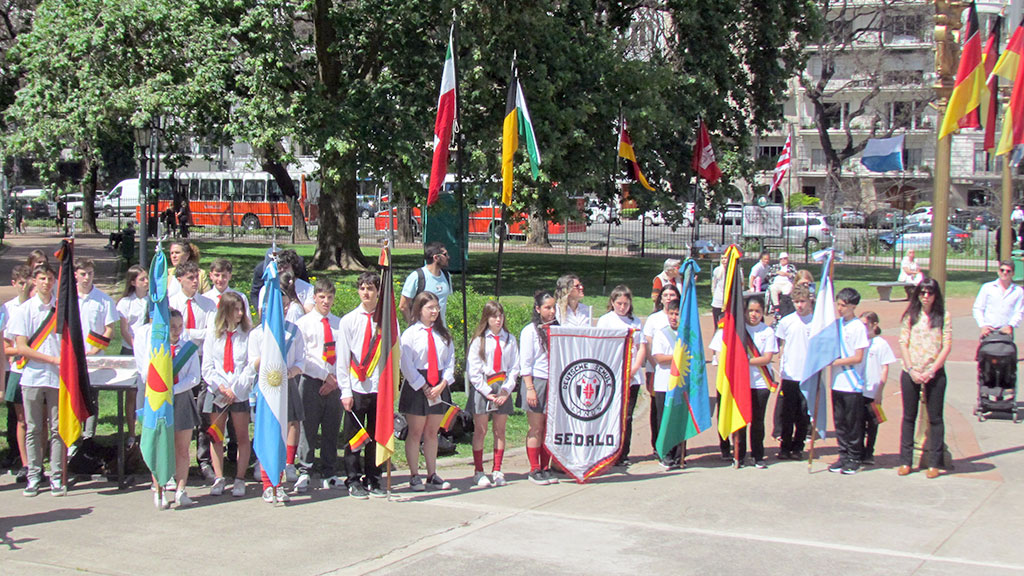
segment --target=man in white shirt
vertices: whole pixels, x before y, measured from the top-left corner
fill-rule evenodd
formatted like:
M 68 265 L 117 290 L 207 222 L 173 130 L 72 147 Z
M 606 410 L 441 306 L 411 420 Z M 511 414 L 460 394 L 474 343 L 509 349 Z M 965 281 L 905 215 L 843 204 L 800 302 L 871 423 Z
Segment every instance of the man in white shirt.
M 295 485 L 295 492 L 304 492 L 308 487 L 318 444 L 320 449 L 319 464 L 323 487 L 327 489 L 337 485 L 340 480 L 335 476 L 337 461 L 337 445 L 341 424 L 342 401 L 336 373 L 338 359 L 337 352 L 340 336 L 340 319 L 330 312 L 335 298 L 335 287 L 332 280 L 321 277 L 315 284 L 314 309 L 298 320 L 297 326 L 302 335 L 305 348 L 303 370 L 299 382 L 299 392 L 302 399 L 304 418 L 302 425 L 304 433 L 299 452 L 299 476 Z
M 1014 329 L 1020 322 L 1024 313 L 1024 289 L 1012 282 L 1014 270 L 1014 264 L 1010 261 L 1000 261 L 997 280 L 984 284 L 979 291 L 973 306 L 973 316 L 979 327 L 983 338 L 996 331 L 1006 334 L 1012 334 Z
M 83 258 L 75 261 L 75 277 L 79 302 L 79 312 L 86 356 L 98 355 L 108 348 L 115 328 L 119 323 L 119 318 L 114 301 L 106 294 L 94 286 L 95 265 L 91 259 Z M 97 417 L 94 413 L 85 420 L 82 440 L 95 436 Z M 98 391 L 93 390 L 92 403 L 98 402 Z M 129 424 L 134 424 L 134 419 L 129 418 Z

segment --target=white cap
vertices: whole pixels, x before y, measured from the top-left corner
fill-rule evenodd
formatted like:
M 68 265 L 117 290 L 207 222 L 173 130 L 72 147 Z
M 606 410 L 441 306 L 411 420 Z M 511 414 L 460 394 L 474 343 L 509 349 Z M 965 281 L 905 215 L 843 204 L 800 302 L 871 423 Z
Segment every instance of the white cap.
M 787 259 L 789 258 L 789 254 L 786 252 L 781 252 L 779 256 L 779 259 Z

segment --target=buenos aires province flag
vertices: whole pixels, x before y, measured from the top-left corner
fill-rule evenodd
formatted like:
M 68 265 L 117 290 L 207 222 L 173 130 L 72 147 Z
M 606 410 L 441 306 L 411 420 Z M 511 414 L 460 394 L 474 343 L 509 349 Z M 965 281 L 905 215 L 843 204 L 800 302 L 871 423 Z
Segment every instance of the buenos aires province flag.
M 258 389 L 254 427 L 254 449 L 262 468 L 274 486 L 279 486 L 286 459 L 286 447 L 288 392 L 283 304 L 276 261 L 271 261 L 264 272 L 266 290 L 263 311 L 262 346 L 258 379 Z
M 150 334 L 150 361 L 146 379 L 145 399 L 142 412 L 142 431 L 140 445 L 144 460 L 161 486 L 166 484 L 173 476 L 175 469 L 174 442 L 173 367 L 170 349 L 170 319 L 167 289 L 168 276 L 166 257 L 158 247 L 150 268 L 150 316 L 152 323 Z
M 834 254 L 832 248 L 813 254 L 814 260 L 822 262 L 822 278 L 817 292 L 812 320 L 808 328 L 808 350 L 800 386 L 807 400 L 808 410 L 820 437 L 824 440 L 827 421 L 827 406 L 826 395 L 821 392 L 820 379 L 824 379 L 823 369 L 840 357 L 840 325 L 836 318 L 834 289 L 831 277 L 831 271 Z

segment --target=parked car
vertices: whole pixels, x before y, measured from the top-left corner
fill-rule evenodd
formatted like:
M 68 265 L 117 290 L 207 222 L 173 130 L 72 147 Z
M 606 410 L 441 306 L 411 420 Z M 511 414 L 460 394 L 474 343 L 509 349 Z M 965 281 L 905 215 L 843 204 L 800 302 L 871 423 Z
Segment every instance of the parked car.
M 24 188 L 16 192 L 16 199 L 24 206 L 24 219 L 47 219 L 51 217 L 49 210 L 48 202 L 49 192 L 41 188 Z
M 864 227 L 866 222 L 864 213 L 850 208 L 840 208 L 837 212 L 832 215 L 833 221 L 836 226 L 841 228 L 858 227 Z
M 930 224 L 932 220 L 932 214 L 933 208 L 929 206 L 914 209 L 907 217 L 907 224 L 926 223 Z
M 866 219 L 866 227 L 876 229 L 890 229 L 904 225 L 907 216 L 905 211 L 893 208 L 880 208 L 871 212 Z
M 692 227 L 694 222 L 695 214 L 695 207 L 694 203 L 686 203 L 682 210 L 676 209 L 664 212 L 660 210 L 651 210 L 644 213 L 643 218 L 645 225 L 651 226 L 668 225 L 676 226 L 681 225 L 688 227 Z
M 590 223 L 597 223 L 618 222 L 619 218 L 618 210 L 613 206 L 601 202 L 596 199 L 592 198 L 587 200 L 586 207 L 587 216 Z
M 930 246 L 932 241 L 932 227 L 930 223 L 914 223 L 908 224 L 893 231 L 884 233 L 878 236 L 878 241 L 884 248 L 902 250 L 909 248 L 926 248 Z M 956 226 L 950 225 L 948 230 L 947 241 L 950 247 L 957 251 L 966 249 L 970 241 L 971 235 L 966 231 Z
M 768 237 L 764 239 L 765 245 L 778 245 L 783 243 L 787 246 L 804 246 L 809 250 L 816 250 L 823 246 L 831 246 L 834 242 L 834 233 L 824 217 L 820 213 L 810 212 L 789 212 L 784 215 L 783 222 L 783 238 Z
M 361 219 L 371 219 L 377 210 L 376 207 L 376 198 L 372 195 L 357 195 L 357 213 Z
M 84 210 L 84 194 L 75 193 L 65 195 L 66 207 L 68 214 L 77 219 L 82 218 Z M 101 191 L 97 191 L 96 197 L 94 204 L 96 214 L 102 214 L 102 207 L 103 197 L 105 193 Z M 50 216 L 55 217 L 57 214 L 57 202 L 50 202 L 48 207 Z
M 104 197 L 102 201 L 102 211 L 105 216 L 113 216 L 119 211 L 123 214 L 134 215 L 139 204 L 139 182 L 138 178 L 124 180 L 119 183 L 109 192 Z
M 643 221 L 646 226 L 657 226 L 666 224 L 666 219 L 660 210 L 649 210 L 643 214 Z
M 963 209 L 955 209 L 950 218 L 951 223 L 962 228 L 969 229 L 994 229 L 999 226 L 999 217 L 987 209 L 983 208 L 965 208 Z

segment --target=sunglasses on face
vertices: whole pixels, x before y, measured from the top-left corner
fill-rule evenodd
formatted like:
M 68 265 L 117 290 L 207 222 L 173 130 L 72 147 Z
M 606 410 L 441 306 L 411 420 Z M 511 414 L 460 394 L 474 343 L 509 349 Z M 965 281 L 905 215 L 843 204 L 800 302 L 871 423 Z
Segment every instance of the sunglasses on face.
M 1000 267 L 999 272 L 1004 273 L 1012 273 L 1013 271 L 1012 269 L 1006 268 L 1001 268 Z
M 920 292 L 920 296 L 935 296 L 935 292 L 930 290 L 923 290 Z

